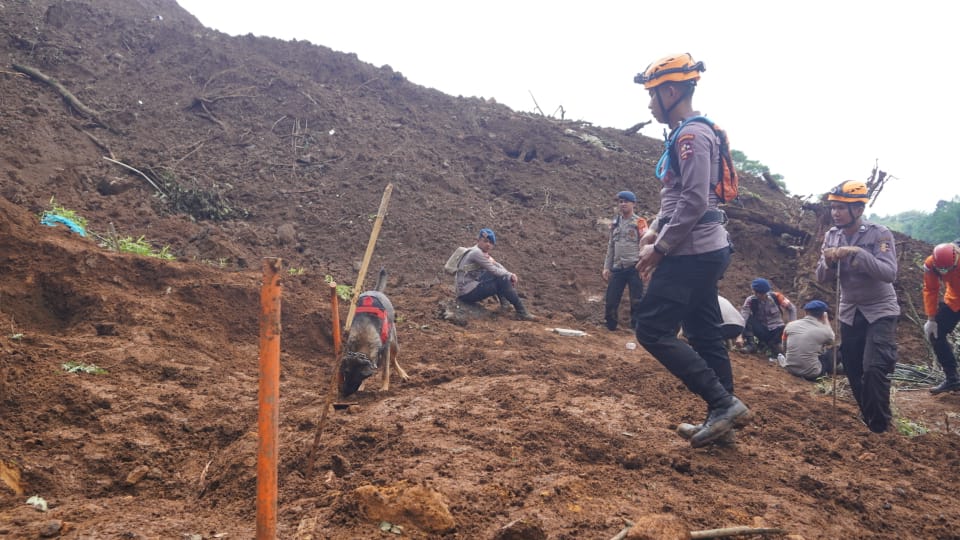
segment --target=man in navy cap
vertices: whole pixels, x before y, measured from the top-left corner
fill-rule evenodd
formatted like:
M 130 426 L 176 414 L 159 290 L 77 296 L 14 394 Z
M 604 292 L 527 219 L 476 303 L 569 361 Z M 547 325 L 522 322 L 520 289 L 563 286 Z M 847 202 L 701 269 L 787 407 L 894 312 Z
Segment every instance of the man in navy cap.
M 630 191 L 620 191 L 616 196 L 618 214 L 610 226 L 610 235 L 602 272 L 602 277 L 607 283 L 605 299 L 605 320 L 607 329 L 612 331 L 617 329 L 619 307 L 624 289 L 628 286 L 630 292 L 631 330 L 635 329 L 638 305 L 643 295 L 643 283 L 636 268 L 639 257 L 639 239 L 647 228 L 647 221 L 635 213 L 636 195 Z
M 535 320 L 534 316 L 527 311 L 516 290 L 516 286 L 519 280 L 516 274 L 509 271 L 494 259 L 489 253 L 496 243 L 496 236 L 493 230 L 484 228 L 479 231 L 477 244 L 466 252 L 460 262 L 455 276 L 456 282 L 457 300 L 468 303 L 475 303 L 492 296 L 496 295 L 513 305 L 519 320 Z
M 835 334 L 829 323 L 827 303 L 819 300 L 813 300 L 802 306 L 807 316 L 788 323 L 785 327 L 783 333 L 786 351 L 786 362 L 784 366 L 789 373 L 813 382 L 821 377 L 831 375 L 833 371 L 833 345 Z
M 764 278 L 757 278 L 752 281 L 751 286 L 754 294 L 747 297 L 741 309 L 741 314 L 746 321 L 743 335 L 746 345 L 744 352 L 753 353 L 765 347 L 773 357 L 783 352 L 781 347 L 782 335 L 785 324 L 783 316 L 785 311 L 788 317 L 788 322 L 797 319 L 797 310 L 790 300 L 781 293 L 772 291 L 769 281 Z M 757 343 L 753 343 L 755 336 Z

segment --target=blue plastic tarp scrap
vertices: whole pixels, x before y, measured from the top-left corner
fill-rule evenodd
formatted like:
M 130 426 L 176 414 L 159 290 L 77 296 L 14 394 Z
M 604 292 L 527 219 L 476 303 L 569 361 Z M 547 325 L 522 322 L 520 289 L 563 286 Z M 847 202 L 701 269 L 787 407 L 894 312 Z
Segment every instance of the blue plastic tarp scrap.
M 76 233 L 83 237 L 86 237 L 86 232 L 83 227 L 68 218 L 57 215 L 46 215 L 40 220 L 43 225 L 54 227 L 60 224 L 64 225 L 69 228 L 72 232 Z

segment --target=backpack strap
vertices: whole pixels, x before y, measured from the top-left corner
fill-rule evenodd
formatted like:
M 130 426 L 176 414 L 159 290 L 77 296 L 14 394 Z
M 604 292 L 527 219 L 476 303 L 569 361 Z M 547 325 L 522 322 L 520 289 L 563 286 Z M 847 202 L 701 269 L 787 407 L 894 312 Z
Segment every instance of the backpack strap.
M 461 272 L 469 272 L 479 267 L 474 264 L 468 266 L 464 266 L 464 261 L 472 250 L 477 249 L 477 246 L 472 246 L 465 251 L 458 262 L 457 274 Z
M 781 294 L 773 291 L 768 291 L 766 294 L 768 298 L 770 298 L 778 308 L 782 316 L 783 310 L 781 300 Z M 750 302 L 751 312 L 756 316 L 759 306 L 759 299 L 755 294 L 753 298 Z
M 676 140 L 684 127 L 692 122 L 697 122 L 706 123 L 715 133 L 713 121 L 704 116 L 700 115 L 689 118 L 683 121 L 671 134 L 665 144 L 665 150 L 657 164 L 656 171 L 656 177 L 661 180 L 666 175 L 667 167 L 675 173 L 679 175 L 679 161 L 674 150 Z

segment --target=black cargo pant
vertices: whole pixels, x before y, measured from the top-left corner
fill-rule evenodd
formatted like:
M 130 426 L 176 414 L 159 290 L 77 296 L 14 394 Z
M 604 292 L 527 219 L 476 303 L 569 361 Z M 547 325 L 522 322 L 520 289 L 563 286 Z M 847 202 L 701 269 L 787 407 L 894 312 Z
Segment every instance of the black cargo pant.
M 610 330 L 616 330 L 618 323 L 618 314 L 620 302 L 625 288 L 629 286 L 630 310 L 630 329 L 636 329 L 636 315 L 639 303 L 643 295 L 643 283 L 635 267 L 631 266 L 623 269 L 616 269 L 612 270 L 607 286 L 605 298 L 605 317 L 606 327 Z
M 857 402 L 864 420 L 870 430 L 876 433 L 881 433 L 887 430 L 892 418 L 890 406 L 890 390 L 891 384 L 889 376 L 894 371 L 897 355 L 896 334 L 897 316 L 881 317 L 870 324 L 858 309 L 852 325 L 841 323 L 841 350 L 844 368 L 854 396 Z
M 746 342 L 750 342 L 751 337 L 756 336 L 760 346 L 765 346 L 774 351 L 780 351 L 784 326 L 779 326 L 773 329 L 768 329 L 766 325 L 753 315 L 750 315 L 746 321 L 743 336 Z
M 478 285 L 471 291 L 459 297 L 458 300 L 469 303 L 475 303 L 495 295 L 503 298 L 510 302 L 518 313 L 526 311 L 513 283 L 512 285 L 509 275 L 503 276 L 497 276 L 489 272 L 485 272 L 480 276 Z
M 932 346 L 938 361 L 943 369 L 946 377 L 956 379 L 958 374 L 957 361 L 947 337 L 955 328 L 960 320 L 960 312 L 956 312 L 951 309 L 944 303 L 940 302 L 934 319 L 937 324 L 938 332 L 938 337 L 932 342 Z
M 717 282 L 729 263 L 730 249 L 726 247 L 717 251 L 701 254 L 664 257 L 653 273 L 646 292 L 638 307 L 636 333 L 638 342 L 668 370 L 708 404 L 708 408 L 726 407 L 733 392 L 732 369 L 721 330 L 722 318 L 717 297 Z M 677 334 L 682 323 L 688 343 L 679 339 Z

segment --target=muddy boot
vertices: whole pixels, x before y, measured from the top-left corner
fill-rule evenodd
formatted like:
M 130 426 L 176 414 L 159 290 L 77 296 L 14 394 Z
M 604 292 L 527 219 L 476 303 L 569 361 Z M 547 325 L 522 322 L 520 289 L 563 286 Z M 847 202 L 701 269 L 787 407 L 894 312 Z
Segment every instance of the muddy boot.
M 524 308 L 517 310 L 516 316 L 518 320 L 527 321 L 532 321 L 537 320 L 537 317 L 533 315 L 528 311 Z
M 689 440 L 697 433 L 703 429 L 703 424 L 696 424 L 682 423 L 677 426 L 676 431 L 679 436 L 685 440 Z M 713 444 L 717 446 L 731 446 L 736 444 L 736 439 L 735 430 L 732 429 L 722 436 L 716 439 Z
M 950 377 L 949 375 L 941 384 L 930 389 L 930 393 L 934 395 L 950 391 L 955 391 L 960 390 L 960 377 L 956 375 Z
M 725 406 L 711 409 L 702 429 L 693 435 L 690 440 L 692 447 L 699 448 L 712 443 L 724 436 L 736 427 L 742 427 L 748 424 L 752 418 L 752 414 L 748 407 L 734 396 L 730 396 L 730 402 Z

